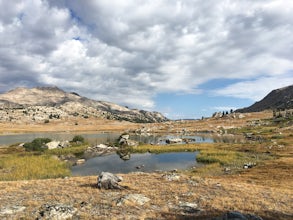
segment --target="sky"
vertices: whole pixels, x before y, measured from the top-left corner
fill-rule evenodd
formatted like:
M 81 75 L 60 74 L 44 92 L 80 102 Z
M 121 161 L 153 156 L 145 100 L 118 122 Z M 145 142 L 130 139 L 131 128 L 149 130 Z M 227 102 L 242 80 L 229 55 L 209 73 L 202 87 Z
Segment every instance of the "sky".
M 97 100 L 108 101 L 134 108 L 161 112 L 170 119 L 198 118 L 211 116 L 213 112 L 247 107 L 260 100 L 272 90 L 293 84 L 293 0 L 136 0 L 21 0 L 0 0 L 0 93 L 18 87 L 56 86 L 68 92 L 76 92 L 83 96 Z

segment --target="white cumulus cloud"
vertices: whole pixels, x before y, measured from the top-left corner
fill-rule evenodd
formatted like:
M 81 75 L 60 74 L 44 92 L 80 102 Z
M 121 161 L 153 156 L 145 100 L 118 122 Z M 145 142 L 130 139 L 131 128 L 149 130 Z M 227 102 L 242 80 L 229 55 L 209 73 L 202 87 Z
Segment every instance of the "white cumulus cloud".
M 162 0 L 156 1 L 150 0 L 108 1 L 104 0 L 94 1 L 47 0 L 9 1 L 0 0 L 0 91 L 4 91 L 16 86 L 56 85 L 66 90 L 73 91 L 95 99 L 112 101 L 122 104 L 150 109 L 155 108 L 154 97 L 160 93 L 167 92 L 197 94 L 199 85 L 215 79 L 234 79 L 243 81 L 215 91 L 216 95 L 230 96 L 257 100 L 270 90 L 293 83 L 292 77 L 287 75 L 293 71 L 293 2 L 289 0 L 276 0 L 258 1 L 254 0 L 238 1 L 232 0 L 222 1 L 208 0 L 204 1 L 190 0 Z

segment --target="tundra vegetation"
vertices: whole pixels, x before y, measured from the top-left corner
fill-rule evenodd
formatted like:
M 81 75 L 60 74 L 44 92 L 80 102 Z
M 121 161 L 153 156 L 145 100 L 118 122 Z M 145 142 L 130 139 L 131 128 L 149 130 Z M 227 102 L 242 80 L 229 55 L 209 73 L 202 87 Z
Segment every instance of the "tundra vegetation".
M 72 155 L 80 159 L 89 145 L 80 140 L 70 141 L 70 147 L 50 150 L 44 149 L 38 150 L 28 149 L 17 145 L 0 148 L 0 190 L 0 197 L 8 204 L 5 198 L 9 198 L 25 206 L 27 210 L 22 214 L 17 214 L 18 218 L 29 219 L 31 214 L 37 212 L 43 201 L 49 202 L 56 201 L 72 205 L 78 208 L 80 217 L 86 219 L 98 216 L 105 219 L 111 214 L 113 218 L 148 217 L 156 219 L 184 219 L 202 217 L 202 219 L 210 219 L 228 210 L 236 210 L 246 213 L 254 213 L 265 219 L 292 219 L 292 198 L 293 194 L 292 181 L 292 157 L 293 151 L 292 146 L 293 140 L 292 129 L 293 121 L 292 117 L 275 118 L 266 114 L 263 118 L 257 117 L 232 120 L 228 118 L 214 119 L 206 119 L 192 122 L 188 121 L 169 122 L 161 125 L 166 131 L 198 130 L 218 127 L 219 134 L 240 134 L 246 136 L 246 141 L 239 143 L 204 143 L 163 145 L 165 146 L 143 144 L 127 149 L 133 153 L 142 153 L 146 152 L 155 153 L 189 151 L 198 151 L 197 160 L 201 164 L 190 169 L 176 172 L 180 177 L 177 181 L 165 180 L 160 173 L 137 173 L 124 174 L 121 185 L 128 190 L 106 192 L 96 188 L 96 176 L 63 178 L 70 175 L 70 166 L 60 158 Z M 140 207 L 127 205 L 117 206 L 115 201 L 130 193 L 142 194 L 151 199 L 150 203 Z M 185 212 L 178 208 L 183 202 L 196 203 L 201 211 Z M 15 180 L 12 182 L 4 182 L 7 180 Z M 33 180 L 31 181 L 15 181 L 17 180 Z M 20 201 L 21 196 L 26 199 Z M 157 123 L 149 126 L 158 126 Z M 51 190 L 47 190 L 49 185 Z M 18 192 L 17 197 L 14 192 Z

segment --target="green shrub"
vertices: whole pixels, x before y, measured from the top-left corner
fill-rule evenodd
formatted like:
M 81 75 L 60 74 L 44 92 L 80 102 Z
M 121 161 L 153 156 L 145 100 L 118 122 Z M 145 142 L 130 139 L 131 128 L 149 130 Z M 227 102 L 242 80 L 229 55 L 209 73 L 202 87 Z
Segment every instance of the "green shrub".
M 84 143 L 85 141 L 84 137 L 80 135 L 75 135 L 77 136 L 74 136 L 71 142 L 75 142 L 76 143 L 81 142 L 79 143 Z
M 51 142 L 51 139 L 47 138 L 38 138 L 34 139 L 32 142 L 26 143 L 24 144 L 24 148 L 28 151 L 44 151 L 45 147 L 44 146 L 46 143 Z

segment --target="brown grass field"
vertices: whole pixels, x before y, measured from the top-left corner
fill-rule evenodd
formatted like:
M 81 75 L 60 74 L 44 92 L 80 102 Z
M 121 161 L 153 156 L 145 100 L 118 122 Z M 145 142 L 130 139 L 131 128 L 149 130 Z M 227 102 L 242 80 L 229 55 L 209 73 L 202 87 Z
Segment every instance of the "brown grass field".
M 264 120 L 273 116 L 270 112 L 246 114 L 243 119 L 209 119 L 194 121 L 185 121 L 169 122 L 158 124 L 134 124 L 126 122 L 79 120 L 77 126 L 72 122 L 64 122 L 44 124 L 22 125 L 1 124 L 0 133 L 67 131 L 75 132 L 98 131 L 117 131 L 122 132 L 144 127 L 152 128 L 157 132 L 179 132 L 183 129 L 191 132 L 198 131 L 216 131 L 223 129 L 238 132 L 246 131 L 256 133 L 270 140 L 266 142 L 249 142 L 241 144 L 220 144 L 210 150 L 208 145 L 197 147 L 204 152 L 212 152 L 216 154 L 215 150 L 231 152 L 232 158 L 234 152 L 238 154 L 253 155 L 258 159 L 257 165 L 250 169 L 237 170 L 237 172 L 225 173 L 222 169 L 231 163 L 230 159 L 222 158 L 224 166 L 217 163 L 210 164 L 190 170 L 178 171 L 179 180 L 170 181 L 165 179 L 162 173 L 133 173 L 120 175 L 124 178 L 120 185 L 125 186 L 125 190 L 101 190 L 96 187 L 97 176 L 59 178 L 53 179 L 6 181 L 0 181 L 0 219 L 37 219 L 40 208 L 43 204 L 65 204 L 73 206 L 78 210 L 74 219 L 210 219 L 219 216 L 228 211 L 239 211 L 246 214 L 254 214 L 268 220 L 283 219 L 293 219 L 293 136 L 292 121 L 284 125 L 246 127 L 253 120 Z M 142 194 L 151 199 L 149 203 L 141 206 L 128 204 L 123 206 L 117 206 L 117 200 L 125 194 Z M 192 212 L 187 212 L 178 207 L 183 202 L 196 203 L 199 210 Z M 26 207 L 21 211 L 10 214 L 2 210 L 12 209 L 16 206 Z M 147 150 L 161 151 L 154 146 L 142 146 L 141 151 Z M 7 154 L 7 149 L 0 151 L 2 156 Z M 198 146 L 190 145 L 190 148 Z

